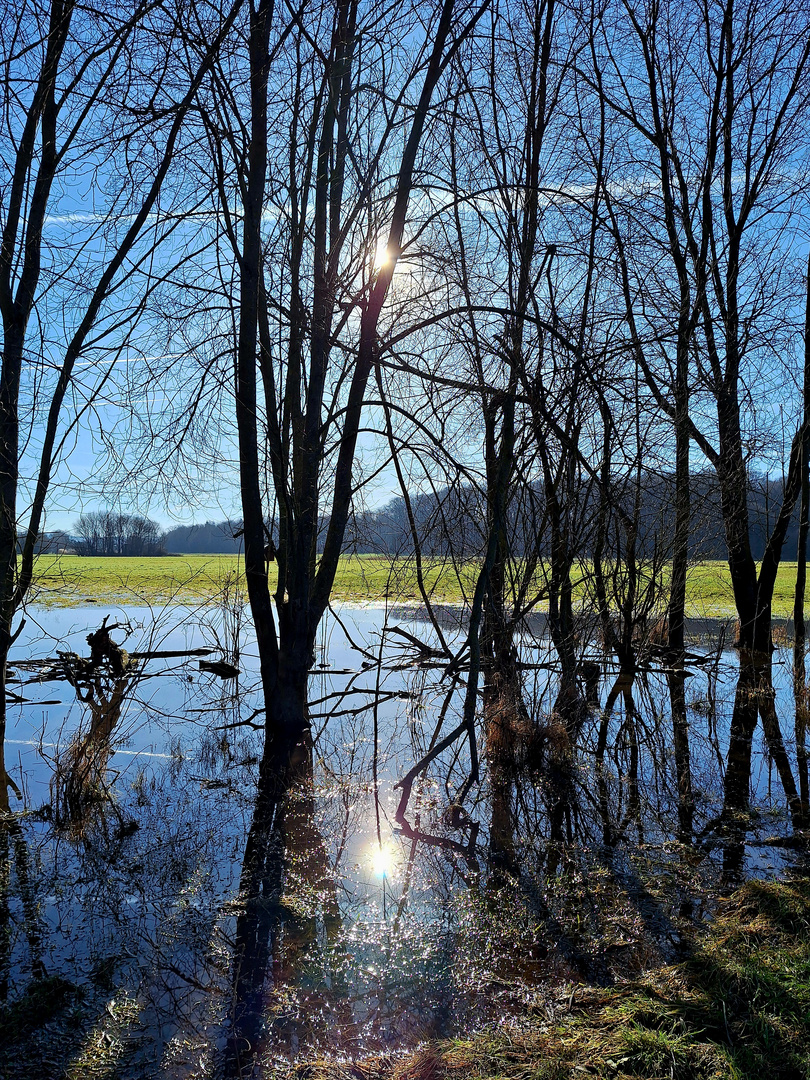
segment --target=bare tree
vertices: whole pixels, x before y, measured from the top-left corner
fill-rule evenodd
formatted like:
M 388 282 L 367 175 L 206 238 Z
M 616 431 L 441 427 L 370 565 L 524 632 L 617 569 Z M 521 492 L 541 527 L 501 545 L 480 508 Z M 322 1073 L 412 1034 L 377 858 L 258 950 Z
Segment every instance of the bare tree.
M 671 644 L 682 651 L 683 634 L 672 633 L 682 616 L 689 517 L 689 440 L 711 464 L 717 475 L 734 597 L 740 624 L 741 665 L 727 769 L 726 811 L 731 816 L 747 806 L 747 787 L 736 780 L 740 747 L 749 747 L 759 714 L 797 828 L 802 826 L 807 810 L 793 779 L 775 711 L 770 659 L 772 598 L 783 545 L 801 487 L 806 415 L 800 409 L 788 458 L 780 463 L 787 475 L 759 568 L 753 558 L 748 500 L 753 471 L 778 441 L 769 436 L 767 410 L 757 406 L 770 395 L 785 394 L 795 381 L 783 358 L 796 353 L 800 307 L 791 255 L 799 209 L 807 195 L 806 136 L 810 89 L 810 44 L 794 4 L 722 4 L 718 6 L 624 3 L 594 22 L 593 88 L 628 135 L 623 199 L 605 190 L 631 340 L 648 388 L 675 431 L 677 545 L 670 610 Z M 685 709 L 683 678 L 670 677 L 677 752 L 684 747 Z M 689 826 L 686 759 L 679 757 L 683 833 Z
M 74 533 L 79 538 L 78 553 L 91 556 L 116 556 L 131 557 L 163 554 L 163 536 L 157 523 L 142 516 L 110 511 L 97 511 L 82 514 L 74 525 Z
M 328 603 L 349 516 L 354 486 L 354 463 L 368 380 L 374 365 L 379 324 L 405 239 L 406 221 L 431 100 L 451 58 L 477 18 L 475 10 L 459 19 L 452 0 L 426 12 L 419 37 L 400 8 L 366 9 L 355 0 L 339 0 L 336 4 L 299 12 L 291 22 L 275 24 L 273 3 L 262 2 L 251 10 L 249 31 L 250 97 L 247 120 L 229 111 L 230 102 L 223 96 L 220 129 L 211 131 L 215 146 L 229 145 L 244 214 L 240 232 L 230 230 L 238 265 L 239 306 L 236 318 L 235 398 L 248 591 L 258 642 L 267 714 L 266 779 L 307 732 L 307 680 L 317 628 Z M 278 569 L 274 615 L 267 572 L 267 545 L 271 543 Z M 319 562 L 316 558 L 322 507 L 329 518 Z M 220 211 L 226 215 L 227 172 L 222 172 Z M 277 515 L 279 534 L 267 537 L 265 522 Z M 380 236 L 387 238 L 383 257 L 377 252 Z
M 182 144 L 181 133 L 203 77 L 232 24 L 241 2 L 237 0 L 224 15 L 192 5 L 186 25 L 179 16 L 146 0 L 124 15 L 113 4 L 84 9 L 70 0 L 55 0 L 43 8 L 27 3 L 3 23 L 1 57 L 5 104 L 3 114 L 2 241 L 0 245 L 0 313 L 3 325 L 2 370 L 0 374 L 0 737 L 5 731 L 5 662 L 16 632 L 13 622 L 31 584 L 36 547 L 53 472 L 70 434 L 107 381 L 149 294 L 156 249 L 178 224 L 177 216 L 161 217 L 159 200 L 165 179 Z M 99 204 L 88 215 L 60 202 L 59 175 L 86 173 Z M 54 208 L 72 211 L 60 219 L 79 226 L 73 245 L 47 240 Z M 24 475 L 30 428 L 44 412 L 45 422 L 31 481 Z M 28 499 L 26 537 L 18 568 L 17 543 L 20 516 Z M 28 404 L 28 370 L 40 372 L 31 381 L 33 408 Z M 50 305 L 64 313 L 49 323 Z M 89 355 L 88 366 L 80 368 L 78 360 Z
M 627 197 L 620 201 L 606 192 L 631 336 L 651 394 L 675 427 L 677 491 L 676 553 L 670 621 L 673 632 L 682 621 L 686 533 L 689 511 L 687 435 L 717 472 L 742 646 L 765 655 L 769 649 L 772 595 L 782 546 L 799 491 L 802 420 L 789 458 L 783 500 L 758 571 L 751 550 L 748 496 L 752 463 L 757 461 L 756 397 L 785 385 L 781 352 L 796 348 L 792 315 L 799 312 L 794 280 L 787 271 L 797 212 L 807 192 L 806 130 L 810 92 L 810 52 L 804 23 L 793 4 L 671 5 L 655 1 L 641 5 L 625 3 L 592 20 L 595 29 L 593 87 L 617 123 L 625 125 L 629 150 L 618 178 Z M 644 255 L 648 240 L 667 257 L 669 272 Z M 663 360 L 653 363 L 644 340 L 664 345 Z M 713 404 L 713 423 L 703 421 L 708 401 Z M 665 331 L 669 310 L 675 334 Z
M 794 598 L 794 667 L 795 733 L 800 795 L 805 816 L 810 818 L 810 776 L 808 770 L 807 733 L 810 705 L 806 676 L 805 656 L 806 648 L 805 604 L 807 545 L 810 528 L 810 256 L 808 260 L 804 337 L 804 364 L 802 388 L 803 416 L 800 475 L 800 507 L 797 561 L 797 575 Z

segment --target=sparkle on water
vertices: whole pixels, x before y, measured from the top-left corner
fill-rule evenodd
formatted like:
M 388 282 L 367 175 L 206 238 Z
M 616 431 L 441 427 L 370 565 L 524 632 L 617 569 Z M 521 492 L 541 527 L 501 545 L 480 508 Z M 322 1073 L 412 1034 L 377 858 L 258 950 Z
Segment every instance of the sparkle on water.
M 312 697 L 337 704 L 315 736 L 311 774 L 286 807 L 282 833 L 262 840 L 262 875 L 244 875 L 254 819 L 262 739 L 243 719 L 261 704 L 255 641 L 226 613 L 167 608 L 166 625 L 155 628 L 151 609 L 41 611 L 14 646 L 26 700 L 10 706 L 7 745 L 17 788 L 14 832 L 7 834 L 10 899 L 0 920 L 13 1003 L 37 987 L 36 964 L 77 989 L 76 1003 L 53 1019 L 53 1041 L 22 1031 L 17 1046 L 26 1079 L 32 1075 L 28 1053 L 57 1054 L 62 1066 L 86 1075 L 99 1015 L 106 1015 L 180 1077 L 198 1075 L 201 1053 L 213 1062 L 225 1041 L 254 1046 L 253 1075 L 268 1078 L 315 1058 L 380 1053 L 509 1021 L 546 1008 L 559 989 L 587 980 L 604 985 L 679 957 L 681 927 L 711 916 L 720 875 L 777 877 L 790 860 L 791 823 L 761 724 L 741 755 L 730 755 L 739 660 L 725 650 L 711 667 L 697 664 L 688 688 L 688 743 L 695 823 L 692 845 L 677 840 L 678 780 L 665 675 L 652 670 L 635 688 L 637 707 L 621 696 L 609 716 L 595 706 L 583 721 L 570 775 L 571 819 L 559 843 L 549 835 L 548 806 L 561 789 L 547 766 L 555 729 L 547 727 L 540 767 L 519 771 L 514 752 L 507 776 L 486 773 L 460 815 L 454 797 L 470 769 L 463 746 L 434 759 L 414 787 L 407 818 L 420 832 L 419 842 L 392 831 L 402 776 L 430 750 L 438 699 L 428 667 L 406 665 L 392 642 L 372 738 L 367 707 L 381 686 L 358 662 L 355 648 L 333 623 L 323 629 L 322 647 L 331 664 L 313 675 Z M 91 786 L 84 817 L 54 823 L 54 778 L 65 774 L 77 736 L 87 732 L 100 700 L 82 701 L 53 660 L 61 655 L 85 655 L 88 632 L 105 616 L 122 625 L 116 636 L 130 652 L 157 651 L 131 687 L 94 760 L 104 798 Z M 552 646 L 541 624 L 523 644 L 538 661 L 527 669 L 526 692 L 540 716 L 549 714 L 556 687 L 548 675 Z M 182 650 L 232 642 L 243 676 L 231 685 L 204 671 Z M 729 759 L 739 775 L 738 805 L 749 807 L 747 826 L 705 845 L 699 839 L 737 790 L 726 780 Z M 378 642 L 388 611 L 350 608 L 342 613 L 354 641 Z M 788 662 L 774 666 L 774 701 L 786 723 L 795 705 Z M 409 610 L 390 615 L 413 638 L 429 633 Z M 506 758 L 511 749 L 481 724 L 482 745 Z M 601 702 L 617 677 L 605 660 Z M 455 648 L 464 629 L 451 622 L 445 632 Z M 133 1061 L 129 1074 L 137 1079 L 156 1072 Z M 460 694 L 445 722 L 449 727 L 464 707 Z M 358 706 L 346 708 L 346 692 L 358 694 Z

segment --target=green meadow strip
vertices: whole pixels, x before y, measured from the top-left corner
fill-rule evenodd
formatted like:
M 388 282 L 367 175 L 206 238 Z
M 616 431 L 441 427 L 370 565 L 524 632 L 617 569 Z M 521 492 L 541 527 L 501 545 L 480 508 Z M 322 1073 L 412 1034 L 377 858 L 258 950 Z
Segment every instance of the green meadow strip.
M 74 606 L 92 603 L 132 605 L 147 605 L 179 603 L 204 604 L 220 602 L 224 594 L 244 587 L 241 557 L 233 555 L 187 555 L 147 558 L 113 558 L 41 555 L 36 561 L 34 583 L 29 600 L 42 605 Z M 372 605 L 421 603 L 414 559 L 388 558 L 377 555 L 343 556 L 339 566 L 333 594 L 334 601 Z M 687 614 L 693 618 L 733 618 L 735 613 L 728 565 L 720 561 L 698 563 L 689 569 Z M 437 603 L 462 605 L 468 602 L 474 590 L 478 564 L 473 559 L 456 566 L 448 560 L 435 558 L 423 560 L 424 587 Z M 791 618 L 797 564 L 783 562 L 778 575 L 774 598 L 774 616 L 778 619 Z M 590 567 L 584 563 L 575 574 L 575 596 L 580 607 L 590 606 Z M 544 611 L 544 571 L 542 565 L 533 577 L 531 595 L 540 597 L 535 609 Z M 666 607 L 667 570 L 660 584 L 660 611 Z M 271 586 L 275 585 L 275 564 L 270 565 Z M 512 566 L 516 577 L 522 568 L 518 562 Z

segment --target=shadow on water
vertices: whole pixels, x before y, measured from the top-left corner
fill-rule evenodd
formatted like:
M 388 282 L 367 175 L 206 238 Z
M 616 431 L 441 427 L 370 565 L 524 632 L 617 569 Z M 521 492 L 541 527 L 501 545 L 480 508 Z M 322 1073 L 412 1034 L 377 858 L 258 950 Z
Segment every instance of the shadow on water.
M 223 1076 L 230 1077 L 250 1076 L 264 1025 L 264 1013 L 268 988 L 272 989 L 278 970 L 277 953 L 282 924 L 282 898 L 286 841 L 283 800 L 259 792 L 246 844 L 240 881 L 239 900 L 241 910 L 237 917 L 233 961 L 233 983 L 228 1035 L 223 1064 Z
M 623 672 L 594 647 L 580 668 L 582 685 L 570 709 L 559 697 L 548 638 L 529 635 L 483 688 L 478 735 L 484 777 L 477 787 L 466 786 L 471 761 L 463 736 L 463 676 L 446 677 L 427 651 L 389 646 L 378 613 L 356 613 L 351 634 L 366 650 L 360 663 L 339 629 L 313 683 L 313 740 L 296 748 L 284 773 L 257 768 L 260 745 L 250 691 L 250 649 L 237 654 L 247 672 L 236 703 L 224 699 L 222 677 L 191 665 L 189 643 L 164 655 L 187 657 L 158 684 L 162 715 L 142 699 L 146 659 L 126 657 L 105 623 L 91 635 L 89 659 L 71 652 L 59 658 L 67 709 L 82 708 L 79 732 L 55 761 L 46 713 L 32 736 L 23 706 L 10 745 L 20 748 L 14 811 L 5 792 L 0 833 L 0 1028 L 32 987 L 58 976 L 75 988 L 71 1008 L 49 1014 L 58 1045 L 46 1053 L 78 1074 L 103 1047 L 110 1076 L 189 1077 L 269 1077 L 319 1056 L 351 1059 L 506 1020 L 515 1024 L 576 984 L 607 985 L 686 954 L 690 934 L 722 893 L 746 877 L 780 875 L 799 853 L 807 821 L 806 676 L 799 668 L 789 680 L 777 654 L 762 664 L 702 642 L 680 667 L 647 664 Z M 27 1033 L 14 1036 L 25 1079 L 45 1076 Z M 400 643 L 424 636 L 424 626 L 403 622 Z M 780 721 L 795 704 L 795 730 L 786 738 Z
M 342 1039 L 350 1043 L 351 1007 L 340 1007 L 341 973 L 337 967 L 303 988 L 307 1008 L 289 1012 L 281 1000 L 287 984 L 295 984 L 312 948 L 318 947 L 335 960 L 342 924 L 334 877 L 324 839 L 316 826 L 312 743 L 296 746 L 286 775 L 262 776 L 247 839 L 241 873 L 233 955 L 231 994 L 222 1075 L 230 1079 L 251 1076 L 254 1063 L 271 1042 L 270 1053 L 284 1052 L 294 1056 L 300 1046 L 306 1046 L 313 1023 L 328 1021 L 338 1045 Z M 327 1007 L 322 994 L 327 983 L 332 1004 Z

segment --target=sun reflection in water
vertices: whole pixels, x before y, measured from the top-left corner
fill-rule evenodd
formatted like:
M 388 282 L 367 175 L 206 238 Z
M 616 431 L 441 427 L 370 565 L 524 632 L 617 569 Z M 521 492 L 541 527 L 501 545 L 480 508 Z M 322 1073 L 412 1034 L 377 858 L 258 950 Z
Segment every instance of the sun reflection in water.
M 384 879 L 390 879 L 395 868 L 396 862 L 396 850 L 392 844 L 389 843 L 385 844 L 375 844 L 372 849 L 370 859 L 373 872 L 377 877 Z

